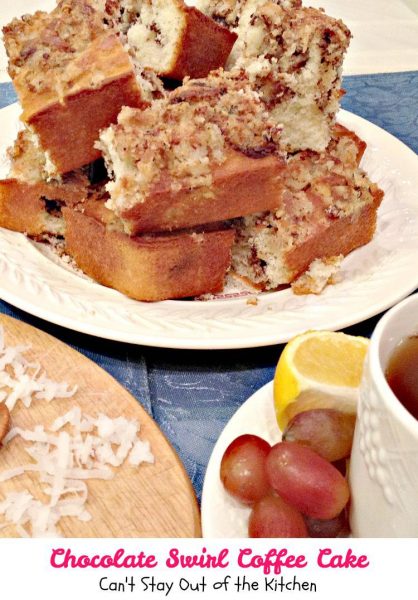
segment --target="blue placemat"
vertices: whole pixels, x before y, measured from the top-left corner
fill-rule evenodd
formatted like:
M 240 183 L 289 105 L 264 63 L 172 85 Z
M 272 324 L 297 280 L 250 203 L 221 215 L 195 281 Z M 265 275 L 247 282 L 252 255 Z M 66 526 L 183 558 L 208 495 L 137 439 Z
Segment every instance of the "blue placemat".
M 418 72 L 409 72 L 405 73 L 395 73 L 347 77 L 343 81 L 343 86 L 347 93 L 342 100 L 342 107 L 364 118 L 386 130 L 405 143 L 416 152 L 418 152 Z
M 272 379 L 282 346 L 250 350 L 201 352 L 153 349 L 101 340 L 55 326 L 35 318 L 0 301 L 0 311 L 34 325 L 54 335 L 83 353 L 104 368 L 128 389 L 157 421 L 178 452 L 189 474 L 199 499 L 206 466 L 214 445 L 225 425 L 242 403 L 255 391 Z M 416 151 L 418 150 L 418 104 L 416 100 L 418 85 L 418 73 L 408 73 L 347 77 L 343 82 L 347 93 L 342 102 L 344 108 L 365 118 L 389 131 Z M 6 106 L 16 100 L 11 84 L 0 84 L 0 107 Z M 378 317 L 346 330 L 355 335 L 370 335 L 377 321 Z

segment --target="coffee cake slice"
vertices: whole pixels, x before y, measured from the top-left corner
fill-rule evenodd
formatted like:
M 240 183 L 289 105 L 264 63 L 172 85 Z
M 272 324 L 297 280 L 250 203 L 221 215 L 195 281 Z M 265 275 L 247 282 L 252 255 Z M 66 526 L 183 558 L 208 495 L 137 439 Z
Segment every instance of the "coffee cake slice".
M 31 237 L 38 239 L 51 235 L 64 236 L 64 225 L 62 217 L 62 206 L 68 206 L 73 207 L 84 202 L 95 192 L 95 185 L 92 184 L 93 174 L 98 169 L 94 165 L 67 173 L 56 180 L 45 180 L 45 155 L 36 144 L 36 139 L 27 128 L 19 132 L 13 147 L 8 150 L 10 162 L 10 170 L 7 178 L 0 181 L 0 227 L 23 233 Z
M 106 186 L 111 198 L 106 206 L 122 218 L 127 233 L 134 235 L 141 232 L 179 229 L 228 219 L 275 207 L 280 179 L 285 162 L 279 148 L 280 130 L 272 124 L 257 93 L 241 80 L 214 76 L 204 80 L 192 80 L 146 110 L 140 111 L 125 108 L 119 116 L 117 124 L 102 132 L 99 147 L 103 153 L 112 181 Z
M 327 15 L 322 10 L 302 7 L 299 0 L 244 0 L 237 2 L 226 0 L 201 0 L 201 9 L 224 23 L 239 35 L 228 61 L 226 69 L 233 72 L 243 70 L 249 78 L 254 90 L 260 93 L 268 111 L 277 124 L 282 126 L 282 147 L 292 153 L 308 148 L 319 152 L 324 151 L 330 141 L 331 129 L 334 124 L 341 94 L 341 73 L 344 56 L 350 42 L 351 34 L 343 22 Z
M 192 297 L 207 293 L 216 293 L 223 289 L 226 273 L 230 265 L 231 247 L 234 240 L 234 230 L 221 226 L 203 230 L 153 234 L 130 237 L 121 230 L 114 213 L 106 209 L 102 202 L 86 202 L 82 212 L 68 208 L 63 209 L 65 224 L 65 250 L 85 273 L 103 285 L 113 288 L 134 299 L 147 302 L 178 298 Z
M 368 243 L 374 235 L 378 208 L 383 198 L 383 193 L 357 165 L 364 150 L 364 143 L 351 133 L 338 127 L 327 152 L 320 154 L 304 152 L 295 155 L 290 162 L 288 169 L 280 206 L 277 210 L 248 216 L 237 222 L 237 238 L 233 250 L 233 270 L 239 276 L 261 290 L 273 290 L 290 283 L 296 293 L 320 293 L 325 285 L 334 278 L 341 259 L 355 249 Z
M 14 20 L 3 29 L 5 46 L 9 59 L 9 72 L 23 108 L 22 120 L 38 140 L 38 145 L 45 152 L 51 178 L 78 168 L 99 158 L 100 154 L 93 146 L 100 130 L 116 120 L 117 115 L 124 104 L 143 108 L 149 101 L 149 95 L 145 87 L 140 85 L 132 62 L 117 35 L 106 29 L 101 14 L 94 10 L 87 0 L 62 0 L 51 13 L 38 12 Z
M 138 0 L 131 4 L 130 10 L 133 14 L 127 27 L 125 26 L 127 43 L 137 62 L 144 67 L 151 69 L 160 76 L 181 81 L 186 75 L 194 78 L 205 77 L 211 71 L 225 65 L 237 37 L 236 33 L 217 23 L 194 7 L 187 6 L 182 0 Z M 123 15 L 126 23 L 126 6 Z

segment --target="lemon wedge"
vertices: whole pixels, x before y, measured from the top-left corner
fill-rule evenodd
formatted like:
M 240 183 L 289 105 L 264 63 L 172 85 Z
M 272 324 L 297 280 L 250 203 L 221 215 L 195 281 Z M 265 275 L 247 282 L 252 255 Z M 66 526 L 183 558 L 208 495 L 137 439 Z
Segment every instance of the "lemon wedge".
M 362 375 L 364 362 L 369 342 L 366 338 L 350 336 L 345 334 L 326 331 L 310 331 L 295 337 L 285 346 L 277 366 L 274 379 L 274 402 L 277 419 L 280 429 L 284 430 L 289 420 L 302 411 L 317 408 L 333 408 L 356 414 L 358 391 Z

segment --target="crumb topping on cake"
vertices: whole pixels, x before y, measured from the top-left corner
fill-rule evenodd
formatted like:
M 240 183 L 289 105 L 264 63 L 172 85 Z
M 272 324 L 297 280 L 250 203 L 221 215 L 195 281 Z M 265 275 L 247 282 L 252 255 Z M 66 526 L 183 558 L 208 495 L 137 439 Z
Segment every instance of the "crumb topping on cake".
M 320 9 L 302 7 L 300 0 L 242 0 L 237 2 L 228 0 L 199 0 L 198 8 L 222 22 L 239 36 L 228 60 L 227 69 L 232 71 L 243 70 L 249 78 L 252 86 L 261 96 L 268 110 L 277 123 L 283 126 L 281 143 L 284 150 L 291 152 L 309 149 L 322 153 L 330 142 L 330 129 L 334 123 L 341 93 L 341 69 L 344 56 L 350 41 L 351 34 L 343 22 L 328 16 Z
M 197 8 L 217 21 L 236 30 L 238 34 L 244 32 L 249 23 L 252 16 L 259 7 L 265 4 L 266 0 L 198 0 L 194 3 Z M 301 0 L 274 0 L 276 4 L 291 9 L 296 8 L 301 6 Z
M 273 2 L 267 2 L 257 7 L 240 39 L 241 51 L 232 65 L 232 69 L 243 69 L 248 75 L 253 86 L 261 95 L 270 113 L 283 127 L 282 145 L 290 152 L 305 149 L 324 151 L 330 140 L 330 130 L 339 106 L 342 62 L 351 37 L 349 30 L 342 22 L 326 15 L 321 10 L 302 7 L 288 9 Z
M 125 0 L 61 0 L 51 13 L 37 12 L 33 15 L 26 15 L 19 19 L 15 19 L 3 29 L 6 48 L 9 59 L 9 73 L 13 80 L 19 76 L 19 86 L 38 94 L 55 91 L 63 97 L 91 66 L 85 62 L 91 61 L 91 57 L 83 57 L 83 53 L 90 48 L 92 43 L 101 40 L 100 45 L 95 51 L 101 53 L 112 52 L 112 34 L 120 38 L 122 43 L 126 42 L 119 13 L 124 14 L 124 5 L 134 6 Z M 141 63 L 130 46 L 126 45 L 125 50 L 133 68 L 145 101 L 149 102 L 164 95 L 163 85 L 155 72 Z M 96 64 L 96 70 L 91 74 L 89 84 L 92 89 L 100 85 L 106 76 Z M 110 55 L 109 60 L 115 59 Z
M 3 32 L 9 59 L 9 73 L 12 79 L 23 73 L 24 83 L 30 91 L 38 93 L 48 91 L 54 84 L 51 73 L 58 77 L 63 75 L 69 63 L 88 46 L 91 42 L 104 33 L 105 27 L 101 14 L 94 9 L 88 0 L 62 0 L 51 13 L 37 12 L 33 15 L 26 15 L 19 19 L 15 19 L 8 25 L 4 27 Z
M 99 146 L 105 157 L 108 168 L 115 179 L 107 185 L 111 196 L 108 206 L 117 211 L 127 210 L 139 202 L 144 201 L 147 195 L 168 184 L 174 193 L 182 189 L 203 187 L 210 199 L 213 169 L 225 161 L 230 148 L 256 158 L 279 152 L 280 130 L 271 122 L 257 93 L 252 90 L 245 79 L 236 80 L 220 71 L 203 80 L 189 80 L 182 86 L 144 111 L 126 108 L 119 115 L 118 124 L 110 127 L 101 134 Z
M 281 128 L 271 119 L 259 94 L 253 89 L 247 76 L 244 72 L 234 74 L 219 70 L 210 74 L 207 78 L 199 80 L 186 79 L 183 86 L 174 91 L 170 96 L 170 103 L 185 102 L 191 106 L 200 106 L 207 114 L 207 118 L 216 122 L 228 144 L 248 156 L 257 158 L 278 152 L 281 134 Z

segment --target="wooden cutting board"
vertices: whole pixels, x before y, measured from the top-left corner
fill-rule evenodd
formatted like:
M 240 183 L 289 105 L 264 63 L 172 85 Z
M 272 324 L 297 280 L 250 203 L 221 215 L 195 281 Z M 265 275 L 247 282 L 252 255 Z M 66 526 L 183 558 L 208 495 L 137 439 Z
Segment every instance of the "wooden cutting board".
M 83 523 L 74 518 L 66 517 L 60 520 L 59 527 L 64 537 L 201 537 L 199 510 L 193 488 L 184 468 L 175 452 L 156 424 L 140 405 L 138 401 L 108 374 L 94 363 L 58 340 L 39 330 L 14 319 L 0 315 L 0 325 L 4 326 L 7 345 L 30 345 L 31 349 L 24 356 L 41 364 L 50 379 L 78 386 L 78 392 L 71 399 L 57 399 L 50 403 L 42 400 L 34 400 L 29 410 L 19 401 L 12 413 L 12 425 L 30 429 L 39 424 L 49 427 L 55 419 L 77 404 L 86 413 L 95 417 L 100 411 L 112 418 L 122 416 L 139 421 L 141 428 L 139 438 L 149 440 L 156 464 L 142 464 L 137 467 L 125 464 L 115 470 L 115 477 L 108 481 L 88 480 L 89 495 L 86 507 L 92 515 L 92 521 Z M 31 459 L 22 448 L 26 443 L 18 436 L 5 447 L 0 446 L 0 471 L 28 463 Z M 22 491 L 27 488 L 34 497 L 48 501 L 47 497 L 43 495 L 35 473 L 26 473 L 21 476 L 0 484 L 0 500 L 10 491 Z M 0 537 L 17 537 L 14 527 L 0 530 Z

